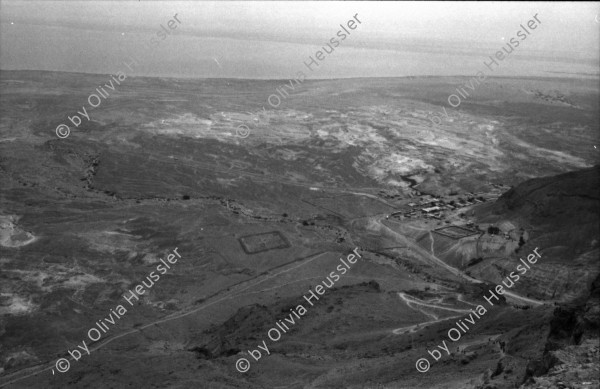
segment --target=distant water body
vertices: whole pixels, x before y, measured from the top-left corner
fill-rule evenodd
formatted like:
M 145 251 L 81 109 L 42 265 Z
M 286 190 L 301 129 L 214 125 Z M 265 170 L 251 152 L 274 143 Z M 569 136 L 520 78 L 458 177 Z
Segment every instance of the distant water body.
M 476 48 L 465 45 L 420 45 L 398 42 L 391 48 L 374 47 L 348 38 L 311 71 L 304 63 L 320 49 L 319 44 L 310 44 L 193 36 L 178 34 L 171 35 L 155 49 L 149 49 L 139 43 L 150 39 L 150 34 L 97 31 L 75 31 L 69 28 L 31 25 L 10 25 L 3 22 L 0 32 L 0 55 L 2 59 L 2 70 L 48 70 L 108 74 L 115 74 L 132 55 L 138 59 L 139 65 L 133 75 L 190 78 L 222 78 L 285 79 L 296 78 L 300 70 L 310 79 L 361 77 L 442 76 L 460 75 L 471 76 L 482 70 L 491 76 L 598 77 L 599 64 L 597 59 L 569 53 L 536 50 L 535 35 L 525 41 L 492 72 L 486 70 L 484 63 L 504 46 L 504 42 Z M 20 42 L 35 42 L 24 47 Z

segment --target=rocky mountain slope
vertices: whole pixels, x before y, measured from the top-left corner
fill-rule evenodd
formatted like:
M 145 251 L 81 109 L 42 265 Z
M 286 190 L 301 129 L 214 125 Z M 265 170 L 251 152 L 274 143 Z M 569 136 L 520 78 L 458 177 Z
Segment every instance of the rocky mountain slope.
M 523 286 L 530 294 L 541 298 L 555 300 L 555 307 L 547 323 L 537 323 L 524 326 L 522 330 L 505 338 L 507 355 L 498 362 L 497 370 L 491 374 L 482 388 L 486 389 L 507 387 L 505 378 L 513 370 L 509 367 L 515 355 L 526 356 L 527 342 L 533 338 L 531 332 L 543 333 L 543 352 L 528 360 L 522 388 L 597 388 L 600 380 L 600 369 L 597 364 L 600 353 L 599 341 L 600 319 L 600 279 L 598 275 L 600 202 L 599 192 L 600 166 L 592 168 L 559 175 L 528 180 L 507 192 L 494 204 L 480 207 L 477 211 L 479 221 L 498 222 L 507 220 L 530 231 L 530 238 L 516 255 L 529 252 L 532 247 L 541 247 L 544 257 Z M 513 270 L 503 264 L 504 260 L 491 260 L 500 273 Z
M 579 297 L 588 296 L 593 281 L 598 273 L 598 260 L 600 253 L 600 227 L 599 223 L 600 207 L 600 166 L 553 176 L 538 178 L 526 181 L 507 192 L 494 203 L 483 205 L 475 210 L 476 220 L 480 223 L 489 223 L 500 226 L 507 225 L 527 238 L 520 241 L 521 245 L 511 257 L 515 259 L 525 255 L 538 246 L 543 254 L 543 259 L 535 265 L 535 269 L 525 275 L 526 281 L 520 281 L 519 285 L 527 294 L 540 299 L 567 302 Z M 514 270 L 514 265 L 501 253 L 497 257 L 492 253 L 489 260 L 485 260 L 470 269 L 470 273 L 495 281 Z

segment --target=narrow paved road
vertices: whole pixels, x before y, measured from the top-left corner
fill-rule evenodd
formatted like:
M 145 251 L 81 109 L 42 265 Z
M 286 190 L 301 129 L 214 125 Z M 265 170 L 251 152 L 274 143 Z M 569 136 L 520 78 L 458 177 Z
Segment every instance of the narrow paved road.
M 455 275 L 472 283 L 481 284 L 483 281 L 476 279 L 449 265 L 435 255 L 434 248 L 434 237 L 430 230 L 422 229 L 412 226 L 408 226 L 414 229 L 423 231 L 428 233 L 431 241 L 431 247 L 429 252 L 414 241 L 388 227 L 382 221 L 384 217 L 373 217 L 372 220 L 378 228 L 397 238 L 398 241 L 407 246 L 414 251 Z M 400 292 L 399 295 L 407 304 L 410 308 L 415 309 L 428 316 L 433 316 L 421 310 L 413 307 L 412 304 L 434 308 L 448 310 L 465 314 L 470 313 L 470 310 L 454 309 L 439 305 L 424 302 L 413 297 Z M 425 322 L 410 326 L 394 329 L 392 332 L 397 335 L 408 333 L 412 333 L 431 324 L 450 319 L 463 316 L 459 315 Z M 504 296 L 510 300 L 525 302 L 537 306 L 549 303 L 521 296 L 513 292 L 505 291 Z M 459 295 L 458 300 L 473 305 L 475 305 L 462 300 L 462 295 Z
M 382 223 L 383 218 L 373 219 L 382 228 L 396 236 L 408 245 L 414 250 L 428 258 L 437 264 L 451 272 L 451 273 L 469 281 L 473 283 L 483 283 L 483 281 L 470 277 L 461 271 L 447 264 L 442 260 L 435 256 L 433 248 L 434 242 L 434 237 L 429 230 L 421 229 L 424 232 L 428 232 L 431 240 L 431 253 L 421 247 L 418 243 L 412 241 L 401 234 L 393 230 Z M 521 296 L 513 292 L 505 291 L 504 295 L 518 301 L 525 302 L 537 306 L 549 303 L 546 300 L 546 302 Z M 418 229 L 418 228 L 410 226 L 412 229 Z
M 384 230 L 395 237 L 411 249 L 415 251 L 424 257 L 427 258 L 439 266 L 444 268 L 453 274 L 470 282 L 479 284 L 483 282 L 473 278 L 467 275 L 461 271 L 445 263 L 445 262 L 423 248 L 417 243 L 407 238 L 403 235 L 395 231 L 382 223 L 383 218 L 377 218 L 372 220 L 377 224 L 379 228 Z

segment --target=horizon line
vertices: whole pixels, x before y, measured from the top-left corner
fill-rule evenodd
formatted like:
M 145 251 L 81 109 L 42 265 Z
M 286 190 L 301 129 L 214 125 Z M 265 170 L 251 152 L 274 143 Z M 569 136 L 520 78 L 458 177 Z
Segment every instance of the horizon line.
M 255 78 L 233 77 L 202 77 L 170 76 L 163 76 L 157 75 L 153 76 L 141 75 L 127 75 L 127 78 L 173 79 L 176 80 L 232 80 L 241 81 L 245 80 L 250 81 L 286 81 L 293 80 L 296 78 Z M 473 77 L 473 74 L 456 74 L 454 75 L 415 75 L 393 76 L 368 76 L 324 78 L 307 78 L 301 82 L 312 81 L 334 81 L 339 80 L 380 79 L 409 78 L 450 78 Z M 600 74 L 582 73 L 552 72 L 547 73 L 570 75 L 572 76 L 529 76 L 525 75 L 519 76 L 488 76 L 488 78 L 505 79 L 565 79 L 572 79 L 574 75 L 583 78 L 600 78 Z M 0 72 L 35 72 L 58 73 L 87 75 L 106 76 L 111 77 L 110 73 L 77 72 L 57 70 L 23 69 L 0 69 Z

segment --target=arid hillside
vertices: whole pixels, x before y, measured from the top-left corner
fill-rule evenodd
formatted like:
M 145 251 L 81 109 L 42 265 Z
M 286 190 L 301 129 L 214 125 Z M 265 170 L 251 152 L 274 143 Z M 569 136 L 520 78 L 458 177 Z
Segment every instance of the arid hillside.
M 94 86 L 105 82 L 106 76 L 75 73 L 1 71 L 0 80 L 0 388 L 97 388 L 166 387 L 273 388 L 486 388 L 512 388 L 549 371 L 527 366 L 546 363 L 551 336 L 558 336 L 552 324 L 558 308 L 584 307 L 598 271 L 597 206 L 598 123 L 598 90 L 588 79 L 491 78 L 437 126 L 430 119 L 441 111 L 446 97 L 464 78 L 419 77 L 368 79 L 306 80 L 287 95 L 277 109 L 265 100 L 286 82 L 232 79 L 197 80 L 131 77 L 76 126 L 60 139 L 55 128 L 80 112 Z M 492 307 L 484 297 L 537 247 L 542 258 Z M 455 342 L 448 339 L 448 331 L 484 303 L 490 309 Z M 131 306 L 123 298 L 150 277 L 161 277 Z M 335 276 L 339 277 L 312 307 L 302 298 Z M 336 268 L 354 249 L 361 257 L 344 275 Z M 163 274 L 155 273 L 175 248 L 182 257 Z M 452 347 L 437 361 L 428 352 L 445 340 Z M 268 333 L 278 323 L 289 327 L 278 341 L 269 340 Z M 265 340 L 270 351 L 256 361 L 251 354 Z M 69 352 L 88 345 L 90 351 L 76 361 Z M 416 362 L 429 356 L 430 370 L 418 372 Z M 88 337 L 92 327 L 104 328 L 100 339 Z M 57 361 L 69 360 L 69 371 L 57 371 Z M 236 362 L 249 359 L 250 369 L 242 373 Z M 568 311 L 567 320 L 578 320 L 580 311 Z M 589 379 L 569 378 L 574 387 Z
M 589 294 L 591 286 L 599 271 L 600 245 L 600 165 L 588 169 L 528 180 L 505 193 L 494 204 L 485 204 L 475 209 L 477 221 L 502 227 L 508 225 L 524 237 L 512 257 L 520 257 L 535 247 L 543 248 L 543 258 L 524 287 L 528 295 L 546 300 L 561 301 L 569 301 Z M 494 258 L 494 253 L 487 253 L 492 259 L 482 261 L 471 269 L 472 274 L 485 274 L 493 281 L 506 272 L 512 271 L 501 254 Z M 496 275 L 492 277 L 492 269 L 496 269 Z

